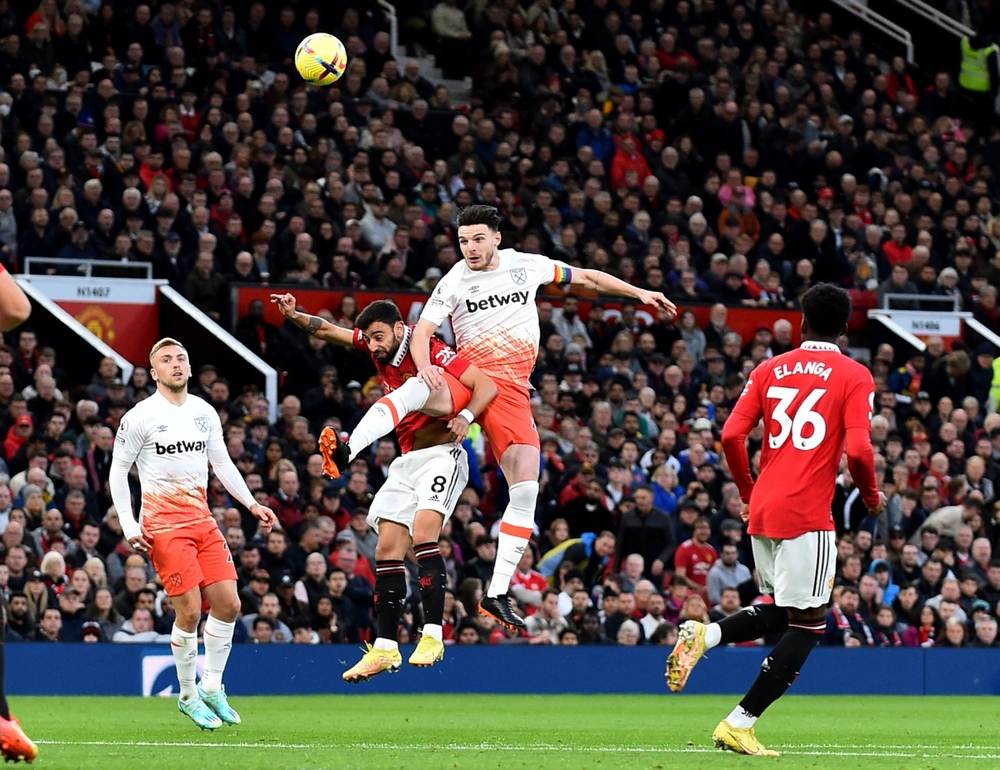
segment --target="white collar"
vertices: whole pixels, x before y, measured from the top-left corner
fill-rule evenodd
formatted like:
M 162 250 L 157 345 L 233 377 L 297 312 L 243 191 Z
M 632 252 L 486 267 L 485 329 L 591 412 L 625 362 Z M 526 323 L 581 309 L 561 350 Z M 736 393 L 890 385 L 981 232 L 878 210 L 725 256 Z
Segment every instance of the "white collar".
M 800 345 L 801 349 L 837 352 L 841 352 L 840 348 L 837 344 L 823 341 L 809 340 L 811 341 L 805 341 Z
M 410 327 L 406 325 L 404 333 L 404 337 L 400 344 L 396 355 L 390 365 L 394 367 L 399 367 L 407 355 L 411 335 L 412 331 Z

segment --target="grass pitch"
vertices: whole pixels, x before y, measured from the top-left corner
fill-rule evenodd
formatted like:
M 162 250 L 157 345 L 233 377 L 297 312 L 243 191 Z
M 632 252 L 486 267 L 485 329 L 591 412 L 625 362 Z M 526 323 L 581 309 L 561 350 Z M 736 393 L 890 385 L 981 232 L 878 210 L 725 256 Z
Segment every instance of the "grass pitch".
M 996 698 L 878 697 L 787 697 L 775 705 L 759 723 L 758 735 L 767 747 L 782 751 L 781 759 L 750 758 L 717 751 L 711 744 L 711 732 L 739 699 L 734 696 L 426 696 L 232 697 L 243 718 L 242 726 L 203 733 L 177 711 L 174 699 L 13 697 L 11 706 L 42 751 L 34 767 L 107 770 L 175 770 L 182 768 L 294 770 L 299 768 L 364 769 L 410 769 L 537 770 L 589 768 L 695 768 L 703 770 L 761 764 L 815 770 L 859 768 L 886 770 L 997 768 L 1000 764 L 999 702 Z

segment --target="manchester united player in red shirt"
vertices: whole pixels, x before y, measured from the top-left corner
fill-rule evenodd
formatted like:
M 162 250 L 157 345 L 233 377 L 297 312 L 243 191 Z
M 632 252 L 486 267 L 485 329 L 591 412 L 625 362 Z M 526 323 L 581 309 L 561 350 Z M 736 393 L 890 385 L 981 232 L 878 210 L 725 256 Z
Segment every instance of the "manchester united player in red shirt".
M 717 746 L 739 753 L 776 756 L 759 743 L 753 730 L 756 719 L 789 688 L 825 629 L 824 615 L 833 587 L 836 558 L 835 534 L 831 508 L 840 460 L 846 448 L 849 469 L 870 512 L 877 515 L 885 505 L 877 485 L 870 434 L 874 389 L 873 377 L 865 367 L 842 354 L 837 342 L 846 332 L 852 305 L 846 291 L 830 284 L 819 284 L 802 296 L 802 347 L 763 362 L 754 370 L 722 433 L 723 448 L 741 496 L 762 591 L 773 595 L 774 603 L 755 606 L 710 625 L 690 621 L 684 624 L 667 667 L 668 687 L 680 692 L 704 651 L 717 645 L 738 643 L 784 632 L 747 695 L 712 735 Z M 746 438 L 762 418 L 765 427 L 758 482 L 751 478 Z
M 445 565 L 437 540 L 468 480 L 468 459 L 461 444 L 474 420 L 498 392 L 490 378 L 435 338 L 431 344 L 431 358 L 442 370 L 447 387 L 433 391 L 416 377 L 417 369 L 408 351 L 412 329 L 404 324 L 398 307 L 387 299 L 371 303 L 358 315 L 354 331 L 296 311 L 295 297 L 287 294 L 271 296 L 286 317 L 319 338 L 370 352 L 386 394 L 367 411 L 345 446 L 331 427 L 325 427 L 319 440 L 326 474 L 338 477 L 357 454 L 394 429 L 403 454 L 390 465 L 387 479 L 370 504 L 368 522 L 378 533 L 375 588 L 378 637 L 359 662 L 342 675 L 349 682 L 365 681 L 385 671 L 397 671 L 403 662 L 397 644 L 398 626 L 407 590 L 403 558 L 412 545 L 418 563 L 420 592 L 425 618 L 421 639 L 409 660 L 411 665 L 429 666 L 444 657 L 442 630 L 446 583 Z

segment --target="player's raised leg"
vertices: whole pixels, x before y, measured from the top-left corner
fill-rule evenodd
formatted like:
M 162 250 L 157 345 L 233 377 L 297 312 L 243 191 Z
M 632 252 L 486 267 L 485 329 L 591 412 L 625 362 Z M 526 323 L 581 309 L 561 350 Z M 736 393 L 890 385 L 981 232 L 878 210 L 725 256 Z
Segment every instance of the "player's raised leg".
M 502 516 L 493 576 L 486 594 L 480 604 L 480 611 L 492 617 L 503 626 L 517 630 L 523 630 L 526 624 L 514 610 L 508 595 L 510 582 L 526 546 L 534 531 L 536 502 L 539 490 L 538 477 L 540 454 L 538 447 L 530 444 L 511 443 L 503 452 L 501 459 L 501 467 L 509 483 L 509 503 Z
M 398 647 L 398 629 L 407 589 L 406 582 L 406 572 L 403 560 L 412 542 L 408 527 L 394 521 L 379 520 L 377 524 L 379 538 L 376 548 L 376 569 L 375 602 L 377 637 L 373 645 L 369 647 L 358 663 L 343 673 L 343 679 L 351 684 L 366 681 L 383 672 L 397 672 L 403 663 Z M 386 484 L 394 483 L 388 479 Z
M 225 579 L 213 582 L 204 587 L 204 594 L 210 605 L 210 612 L 204 628 L 205 662 L 204 674 L 197 693 L 213 712 L 226 724 L 234 725 L 242 723 L 241 717 L 229 704 L 222 679 L 231 650 L 235 624 L 241 606 L 238 596 L 236 580 Z
M 16 761 L 24 760 L 30 763 L 38 757 L 38 749 L 34 742 L 26 735 L 19 722 L 10 712 L 6 696 L 5 683 L 5 646 L 6 624 L 6 602 L 0 595 L 0 753 L 6 761 Z
M 430 666 L 444 657 L 443 633 L 442 629 L 447 577 L 445 563 L 438 544 L 444 516 L 436 510 L 421 510 L 416 513 L 414 521 L 414 551 L 419 568 L 419 584 L 424 617 L 424 623 L 418 645 L 408 661 L 411 665 L 423 667 Z

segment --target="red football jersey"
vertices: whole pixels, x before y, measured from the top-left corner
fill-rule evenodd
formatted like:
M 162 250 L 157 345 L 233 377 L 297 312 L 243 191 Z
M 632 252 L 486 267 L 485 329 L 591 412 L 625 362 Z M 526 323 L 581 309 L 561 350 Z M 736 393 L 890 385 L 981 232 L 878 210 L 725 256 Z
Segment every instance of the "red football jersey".
M 511 586 L 522 586 L 529 590 L 543 592 L 550 587 L 545 577 L 540 573 L 533 569 L 524 575 L 519 571 L 515 571 L 511 579 Z M 536 612 L 538 608 L 532 605 L 526 605 L 525 608 L 526 615 L 530 616 Z
M 852 463 L 850 470 L 865 502 L 870 508 L 877 505 L 879 498 L 869 434 L 874 397 L 874 382 L 869 370 L 843 354 L 835 344 L 808 340 L 800 348 L 764 361 L 754 371 L 724 427 L 723 442 L 730 469 L 744 502 L 750 502 L 749 534 L 778 539 L 792 538 L 811 531 L 834 530 L 831 506 L 848 429 L 863 429 L 867 454 L 861 463 Z M 755 484 L 751 476 L 744 440 L 763 417 L 764 427 L 759 478 Z
M 383 390 L 388 393 L 402 386 L 406 380 L 416 376 L 418 371 L 410 353 L 409 345 L 414 326 L 407 326 L 404 336 L 394 359 L 386 364 L 372 357 L 380 378 Z M 439 339 L 432 336 L 430 344 L 430 361 L 459 380 L 470 364 Z M 396 427 L 396 435 L 403 455 L 413 448 L 414 432 L 440 419 L 449 420 L 453 415 L 443 418 L 433 417 L 420 412 L 411 412 L 402 418 Z M 360 329 L 355 329 L 353 340 L 354 348 L 371 353 Z
M 702 587 L 707 586 L 707 576 L 710 569 L 717 560 L 718 555 L 714 547 L 708 544 L 700 545 L 692 539 L 688 539 L 677 548 L 674 555 L 675 568 L 685 568 L 685 575 L 688 580 Z

